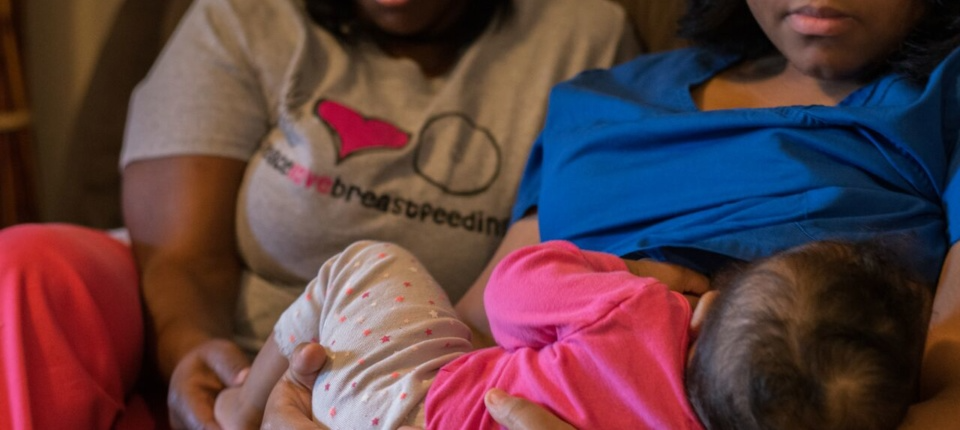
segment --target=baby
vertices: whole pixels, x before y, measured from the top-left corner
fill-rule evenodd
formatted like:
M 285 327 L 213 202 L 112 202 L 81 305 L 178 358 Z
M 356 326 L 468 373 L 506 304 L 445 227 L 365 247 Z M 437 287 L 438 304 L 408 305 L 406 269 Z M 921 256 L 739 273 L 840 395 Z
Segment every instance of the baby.
M 404 425 L 432 428 L 500 428 L 483 408 L 483 394 L 493 386 L 540 403 L 577 428 L 701 428 L 701 421 L 709 428 L 894 428 L 914 396 L 922 348 L 931 293 L 880 246 L 859 243 L 819 242 L 792 249 L 721 277 L 717 290 L 691 300 L 655 279 L 631 273 L 627 262 L 613 255 L 582 250 L 568 242 L 554 241 L 518 250 L 504 259 L 491 276 L 484 301 L 497 346 L 470 352 L 470 329 L 459 320 L 441 290 L 412 255 L 395 245 L 361 241 L 326 263 L 315 280 L 281 318 L 243 386 L 218 397 L 217 416 L 224 426 L 256 427 L 264 400 L 296 344 L 317 340 L 328 349 L 328 359 L 313 391 L 314 420 L 329 428 L 394 428 Z
M 877 243 L 816 242 L 787 251 L 753 265 L 728 282 L 719 281 L 717 297 L 706 316 L 686 373 L 688 395 L 702 422 L 710 429 L 896 429 L 915 395 L 932 297 L 932 289 L 900 264 L 901 259 Z

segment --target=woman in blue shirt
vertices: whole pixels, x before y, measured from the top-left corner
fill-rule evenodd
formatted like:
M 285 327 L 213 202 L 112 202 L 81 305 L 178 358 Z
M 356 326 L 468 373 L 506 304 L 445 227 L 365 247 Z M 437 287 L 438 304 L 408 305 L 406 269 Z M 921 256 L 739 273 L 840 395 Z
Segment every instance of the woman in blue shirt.
M 861 239 L 883 233 L 909 237 L 915 249 L 912 264 L 931 279 L 939 279 L 922 372 L 921 397 L 911 409 L 903 427 L 948 428 L 960 399 L 960 311 L 960 152 L 958 141 L 960 57 L 960 3 L 925 0 L 792 1 L 783 0 L 693 0 L 681 32 L 696 43 L 693 48 L 643 57 L 609 71 L 589 71 L 553 90 L 546 125 L 531 154 L 514 211 L 514 223 L 496 255 L 543 240 L 566 239 L 588 249 L 682 266 L 707 275 L 730 260 L 750 260 L 817 239 Z M 482 276 L 456 307 L 463 317 L 482 333 L 489 333 L 482 302 L 486 278 Z M 514 428 L 539 428 L 548 421 L 540 410 L 530 420 L 514 398 L 490 405 L 492 414 L 512 410 Z M 288 377 L 274 394 L 296 394 Z

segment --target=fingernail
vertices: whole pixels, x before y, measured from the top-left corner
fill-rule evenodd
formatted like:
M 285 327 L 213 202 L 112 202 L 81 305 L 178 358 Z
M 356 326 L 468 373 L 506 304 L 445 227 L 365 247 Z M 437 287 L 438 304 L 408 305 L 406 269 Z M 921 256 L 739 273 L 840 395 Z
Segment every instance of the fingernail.
M 243 369 L 236 374 L 235 378 L 236 384 L 240 385 L 244 383 L 250 371 L 250 367 Z
M 487 392 L 485 397 L 485 401 L 488 405 L 493 406 L 499 405 L 504 401 L 505 397 L 505 392 L 497 388 L 493 388 Z

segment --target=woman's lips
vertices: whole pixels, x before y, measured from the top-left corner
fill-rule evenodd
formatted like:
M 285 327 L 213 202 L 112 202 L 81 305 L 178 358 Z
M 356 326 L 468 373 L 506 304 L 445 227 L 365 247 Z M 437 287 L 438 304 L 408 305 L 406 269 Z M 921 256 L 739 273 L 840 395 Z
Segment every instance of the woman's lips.
M 807 36 L 815 36 L 826 37 L 839 35 L 848 29 L 853 23 L 852 18 L 836 10 L 825 8 L 806 7 L 790 12 L 786 19 L 791 29 L 800 34 Z

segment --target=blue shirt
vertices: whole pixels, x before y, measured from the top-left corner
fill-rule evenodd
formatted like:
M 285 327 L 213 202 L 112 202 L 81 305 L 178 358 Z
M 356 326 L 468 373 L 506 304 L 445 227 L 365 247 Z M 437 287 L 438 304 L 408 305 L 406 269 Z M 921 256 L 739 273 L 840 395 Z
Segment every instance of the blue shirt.
M 924 88 L 898 75 L 886 75 L 854 92 L 837 106 L 807 106 L 699 111 L 689 91 L 735 63 L 739 59 L 692 48 L 641 57 L 611 70 L 587 72 L 553 89 L 545 127 L 532 149 L 513 214 L 515 220 L 537 207 L 542 240 L 567 239 L 586 249 L 608 252 L 623 256 L 644 255 L 698 267 L 684 257 L 720 256 L 750 260 L 817 239 L 865 239 L 881 233 L 901 233 L 913 239 L 917 249 L 912 252 L 921 271 L 935 280 L 948 245 L 960 239 L 960 189 L 957 129 L 960 124 L 957 89 L 960 54 L 954 52 L 933 74 Z

